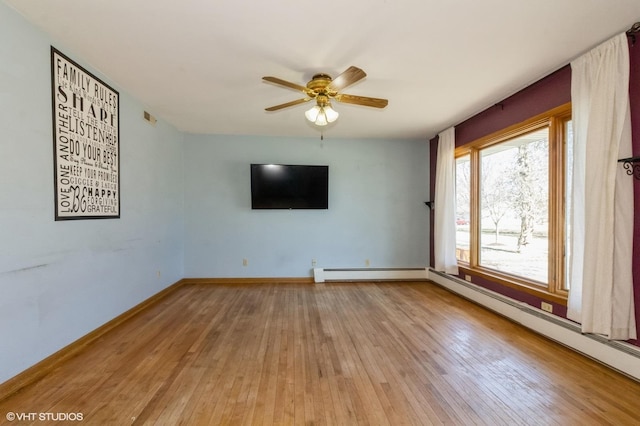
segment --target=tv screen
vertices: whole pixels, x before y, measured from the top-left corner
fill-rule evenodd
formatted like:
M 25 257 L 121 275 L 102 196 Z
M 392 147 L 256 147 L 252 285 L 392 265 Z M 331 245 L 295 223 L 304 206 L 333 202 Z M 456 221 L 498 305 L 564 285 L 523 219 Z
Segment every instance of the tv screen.
M 251 201 L 252 209 L 328 209 L 328 166 L 312 165 L 251 164 Z

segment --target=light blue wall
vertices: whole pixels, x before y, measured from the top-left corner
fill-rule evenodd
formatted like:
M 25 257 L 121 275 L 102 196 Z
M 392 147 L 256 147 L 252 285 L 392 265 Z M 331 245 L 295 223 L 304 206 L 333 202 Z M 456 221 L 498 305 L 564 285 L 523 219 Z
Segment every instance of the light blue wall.
M 311 275 L 312 259 L 317 259 L 317 267 L 365 267 L 365 260 L 369 258 L 371 267 L 425 267 L 428 263 L 429 211 L 423 202 L 427 200 L 429 176 L 427 141 L 386 140 L 333 140 L 329 135 L 325 140 L 292 138 L 185 135 L 185 276 L 190 277 L 305 277 Z M 329 210 L 250 210 L 250 167 L 251 163 L 316 164 L 329 165 Z M 243 267 L 243 259 L 248 259 L 248 265 Z
M 81 58 L 33 27 L 0 2 L 0 384 L 184 277 L 310 277 L 313 258 L 319 267 L 364 267 L 367 258 L 371 267 L 424 267 L 428 262 L 428 210 L 424 205 L 428 192 L 428 146 L 426 141 L 384 140 L 332 140 L 256 137 L 185 135 L 160 120 L 153 127 L 142 119 L 144 107 L 107 78 L 88 67 Z M 120 91 L 121 219 L 54 221 L 53 154 L 51 115 L 50 48 L 52 44 Z M 270 163 L 330 165 L 330 209 L 317 211 L 251 211 L 249 163 Z
M 6 380 L 96 328 L 183 277 L 183 225 L 183 135 L 160 120 L 154 128 L 142 119 L 144 107 L 120 90 L 121 219 L 54 222 L 53 157 L 50 74 L 50 44 L 54 45 L 82 65 L 82 60 L 35 29 L 4 4 L 0 4 L 0 383 Z M 96 73 L 117 90 L 118 86 Z

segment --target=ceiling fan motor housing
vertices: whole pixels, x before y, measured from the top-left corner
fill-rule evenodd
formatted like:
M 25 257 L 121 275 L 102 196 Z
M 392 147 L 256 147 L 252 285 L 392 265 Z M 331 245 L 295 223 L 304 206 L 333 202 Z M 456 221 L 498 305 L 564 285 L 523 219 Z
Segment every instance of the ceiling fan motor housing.
M 328 75 L 323 73 L 319 73 L 314 75 L 311 80 L 307 84 L 307 88 L 319 94 L 320 93 L 324 92 L 328 85 L 332 82 L 332 78 Z

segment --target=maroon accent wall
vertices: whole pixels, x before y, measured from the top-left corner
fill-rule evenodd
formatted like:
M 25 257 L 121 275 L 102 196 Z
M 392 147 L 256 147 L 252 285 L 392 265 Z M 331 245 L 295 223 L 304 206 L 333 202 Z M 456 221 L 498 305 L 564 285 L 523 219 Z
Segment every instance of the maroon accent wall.
M 456 146 L 461 146 L 561 105 L 571 101 L 571 67 L 567 65 L 524 89 L 456 126 Z M 640 40 L 633 47 L 630 43 L 630 99 L 632 131 L 633 156 L 640 156 Z M 640 332 L 640 215 L 636 214 L 634 221 L 634 254 L 633 258 L 634 296 L 636 311 L 636 323 Z M 533 306 L 539 306 L 542 299 L 479 277 L 473 277 L 473 283 Z M 437 149 L 438 136 L 431 139 L 430 155 L 431 199 L 434 199 Z M 640 180 L 634 179 L 635 211 L 640 211 Z M 433 234 L 434 220 L 431 214 L 431 248 L 430 265 L 434 266 Z M 554 303 L 554 313 L 566 318 L 566 307 Z M 633 340 L 629 343 L 640 346 L 640 340 Z
M 515 94 L 465 121 L 455 126 L 456 146 L 461 146 L 497 131 L 526 120 L 531 117 L 545 112 L 553 108 L 571 101 L 571 70 L 569 64 Z

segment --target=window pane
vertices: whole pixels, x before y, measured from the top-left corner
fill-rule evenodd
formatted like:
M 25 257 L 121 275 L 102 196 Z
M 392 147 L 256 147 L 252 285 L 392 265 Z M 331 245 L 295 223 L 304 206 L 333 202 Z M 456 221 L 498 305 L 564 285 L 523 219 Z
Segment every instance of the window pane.
M 570 227 L 572 203 L 571 204 L 572 192 L 573 152 L 573 134 L 572 121 L 568 119 L 565 123 L 564 136 L 565 134 L 565 205 L 565 277 L 562 289 L 569 290 L 570 286 L 569 274 L 571 258 L 570 235 L 571 230 Z
M 469 262 L 470 246 L 470 196 L 471 192 L 470 187 L 470 155 L 466 155 L 456 159 L 456 256 L 459 261 Z
M 543 283 L 548 283 L 548 242 L 549 155 L 548 128 L 543 128 L 482 150 L 480 162 L 481 173 L 480 184 L 480 265 Z

